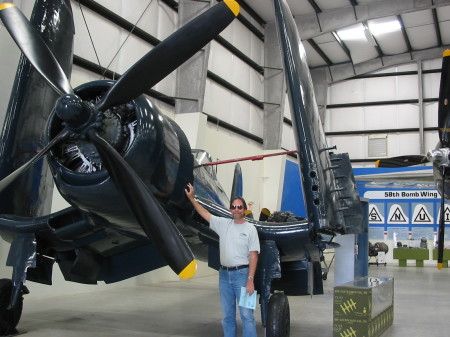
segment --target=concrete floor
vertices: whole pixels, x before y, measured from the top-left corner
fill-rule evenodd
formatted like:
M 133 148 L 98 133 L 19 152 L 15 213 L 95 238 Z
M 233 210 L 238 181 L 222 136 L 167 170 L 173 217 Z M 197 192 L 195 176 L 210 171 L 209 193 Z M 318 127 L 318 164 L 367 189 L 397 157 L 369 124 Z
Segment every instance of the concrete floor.
M 36 337 L 85 336 L 99 337 L 128 336 L 154 336 L 201 337 L 222 336 L 221 323 L 221 311 L 219 305 L 216 276 L 208 276 L 186 281 L 168 282 L 75 295 L 28 300 L 25 296 L 23 316 L 18 326 L 19 334 Z M 446 337 L 450 336 L 449 326 L 450 312 L 450 269 L 438 271 L 435 267 L 428 266 L 421 268 L 410 266 L 403 268 L 392 265 L 386 266 L 370 266 L 368 275 L 376 277 L 394 277 L 395 283 L 394 324 L 384 333 L 382 337 L 404 337 L 419 336 Z M 331 271 L 325 285 L 325 295 L 289 297 L 291 313 L 291 337 L 332 337 L 333 311 L 333 276 Z M 255 314 L 258 322 L 258 336 L 264 336 L 264 331 L 260 324 L 260 313 L 258 309 Z

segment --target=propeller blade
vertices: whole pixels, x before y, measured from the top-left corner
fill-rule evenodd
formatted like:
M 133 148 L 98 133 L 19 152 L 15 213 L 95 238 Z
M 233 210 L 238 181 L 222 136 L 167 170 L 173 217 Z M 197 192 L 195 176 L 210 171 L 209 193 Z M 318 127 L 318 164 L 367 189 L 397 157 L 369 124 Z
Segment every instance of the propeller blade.
M 378 160 L 375 162 L 375 166 L 378 167 L 392 168 L 397 167 L 405 167 L 422 164 L 430 162 L 429 161 L 427 157 L 428 156 L 418 155 L 408 155 L 404 156 L 401 156 L 383 159 Z
M 160 253 L 175 273 L 182 278 L 190 278 L 195 274 L 197 267 L 197 263 L 192 252 L 183 237 L 167 214 L 162 208 L 133 169 L 129 165 L 111 145 L 93 130 L 90 130 L 89 135 L 90 139 L 96 147 L 114 183 L 145 232 L 150 237 Z
M 132 66 L 114 85 L 106 94 L 97 106 L 98 110 L 103 111 L 114 105 L 125 103 L 133 99 L 152 87 L 190 58 L 228 26 L 239 13 L 239 6 L 235 0 L 224 0 L 200 15 L 191 21 L 160 43 Z
M 438 235 L 438 245 L 437 250 L 438 248 L 437 257 L 437 266 L 439 270 L 441 270 L 443 266 L 443 253 L 444 245 L 445 223 L 445 171 L 445 167 L 441 167 L 442 171 L 442 180 L 441 201 L 440 218 L 439 222 Z
M 438 114 L 438 122 L 439 136 L 441 143 L 442 147 L 450 147 L 450 138 L 449 134 L 450 128 L 450 113 L 449 115 L 450 107 L 449 101 L 450 91 L 450 78 L 449 74 L 450 70 L 450 50 L 445 50 L 443 54 L 441 74 L 440 87 L 439 93 Z
M 33 66 L 47 81 L 52 88 L 61 95 L 67 93 L 73 93 L 69 80 L 56 59 L 43 40 L 38 32 L 18 8 L 13 3 L 2 3 L 0 6 L 0 18 L 19 48 Z
M 60 142 L 68 138 L 70 132 L 66 129 L 64 129 L 53 139 L 37 154 L 27 162 L 7 176 L 0 181 L 0 192 L 2 191 L 11 183 L 21 174 L 30 167 L 48 152 L 54 146 Z
M 442 178 L 441 201 L 441 209 L 439 221 L 438 238 L 438 245 L 437 250 L 438 248 L 437 265 L 439 270 L 442 269 L 443 262 L 444 258 L 444 245 L 445 223 L 445 167 L 443 166 L 441 167 L 442 173 Z

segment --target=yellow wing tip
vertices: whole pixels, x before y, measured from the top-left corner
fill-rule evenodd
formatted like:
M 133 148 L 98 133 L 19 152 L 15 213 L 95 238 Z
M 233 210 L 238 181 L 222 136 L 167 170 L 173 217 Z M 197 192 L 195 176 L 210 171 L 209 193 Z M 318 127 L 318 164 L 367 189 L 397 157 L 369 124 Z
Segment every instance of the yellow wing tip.
M 4 9 L 16 6 L 16 5 L 12 3 L 7 3 L 7 2 L 5 3 L 1 3 L 0 6 L 0 10 L 4 10 Z
M 443 263 L 438 263 L 437 266 L 440 271 L 443 267 Z
M 238 3 L 234 0 L 224 0 L 224 3 L 228 6 L 235 16 L 237 16 L 238 15 L 240 11 L 240 7 Z
M 443 57 L 450 56 L 450 50 L 448 49 L 446 49 L 443 53 Z
M 188 279 L 194 276 L 196 272 L 197 268 L 197 262 L 194 258 L 178 275 L 179 277 L 184 279 Z

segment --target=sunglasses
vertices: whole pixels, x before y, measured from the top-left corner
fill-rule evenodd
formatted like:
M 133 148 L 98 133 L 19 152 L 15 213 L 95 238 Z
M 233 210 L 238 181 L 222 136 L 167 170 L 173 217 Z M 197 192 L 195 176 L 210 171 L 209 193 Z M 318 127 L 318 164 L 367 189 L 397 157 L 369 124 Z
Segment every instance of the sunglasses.
M 243 208 L 243 206 L 241 205 L 231 205 L 230 207 L 232 210 L 237 209 L 242 210 Z

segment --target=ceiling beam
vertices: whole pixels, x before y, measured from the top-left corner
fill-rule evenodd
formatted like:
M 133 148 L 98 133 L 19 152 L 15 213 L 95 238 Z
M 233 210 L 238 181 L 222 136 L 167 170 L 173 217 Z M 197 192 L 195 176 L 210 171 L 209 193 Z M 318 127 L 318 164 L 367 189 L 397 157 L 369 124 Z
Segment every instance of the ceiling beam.
M 295 16 L 295 20 L 297 24 L 301 38 L 306 40 L 340 29 L 359 23 L 373 19 L 389 16 L 396 16 L 401 14 L 420 10 L 431 9 L 443 6 L 450 5 L 450 0 L 424 0 L 420 1 L 412 0 L 380 0 L 367 3 L 353 5 L 354 11 L 348 9 L 352 6 L 345 7 L 307 14 Z
M 441 33 L 439 25 L 439 21 L 438 20 L 436 8 L 433 8 L 432 11 L 433 19 L 435 30 L 436 35 L 439 47 L 440 46 L 442 45 L 442 40 Z
M 365 30 L 365 34 L 367 39 L 369 42 L 375 49 L 378 55 L 378 57 L 382 58 L 384 54 L 383 53 L 376 39 L 370 30 L 368 26 L 367 21 L 363 21 L 362 24 Z
M 321 13 L 322 11 L 321 9 L 314 0 L 308 0 L 309 3 L 313 8 L 316 13 Z
M 324 61 L 329 66 L 333 64 L 333 63 L 323 51 L 313 39 L 306 40 L 311 46 L 319 55 Z
M 400 24 L 402 34 L 405 42 L 407 46 L 408 52 L 411 53 L 412 51 L 412 49 L 409 38 L 406 31 L 401 15 L 397 15 L 397 19 Z M 440 43 L 439 45 L 441 45 Z
M 349 62 L 328 66 L 315 67 L 311 69 L 311 73 L 318 72 L 327 71 L 329 75 L 326 82 L 331 83 L 336 82 L 352 78 L 356 76 L 380 70 L 381 69 L 403 64 L 432 59 L 441 58 L 443 49 L 450 49 L 450 45 L 445 45 L 440 47 L 419 51 L 413 51 L 410 53 L 406 53 L 390 56 L 386 56 L 356 64 Z
M 339 45 L 345 53 L 349 59 L 349 60 L 353 60 L 352 59 L 350 51 L 347 46 L 342 40 L 337 33 L 338 32 L 332 31 L 334 32 L 331 32 L 333 36 Z

